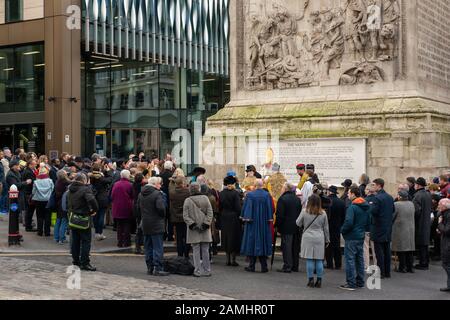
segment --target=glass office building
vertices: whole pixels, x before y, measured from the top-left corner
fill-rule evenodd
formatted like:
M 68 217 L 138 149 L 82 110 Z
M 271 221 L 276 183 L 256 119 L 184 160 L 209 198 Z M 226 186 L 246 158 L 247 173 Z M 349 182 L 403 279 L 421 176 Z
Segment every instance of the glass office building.
M 161 157 L 170 152 L 176 142 L 172 141 L 172 132 L 180 128 L 192 131 L 195 121 L 203 122 L 226 104 L 229 100 L 228 61 L 228 0 L 78 0 L 61 6 L 60 0 L 34 0 L 0 1 L 0 13 L 0 33 L 9 36 L 0 38 L 0 147 L 20 148 L 41 154 L 45 153 L 55 156 L 65 152 L 87 156 L 95 152 L 114 158 L 125 158 L 131 153 L 145 152 L 148 157 L 156 156 Z M 72 27 L 68 11 L 81 8 L 81 21 L 76 19 Z M 67 21 L 61 19 L 66 14 Z
M 227 103 L 229 99 L 228 60 L 228 1 L 220 0 L 206 1 L 184 0 L 90 1 L 86 0 L 83 7 L 82 90 L 82 149 L 84 154 L 95 152 L 114 158 L 125 158 L 131 153 L 144 152 L 147 157 L 157 156 L 162 157 L 171 151 L 175 142 L 171 139 L 174 129 L 183 128 L 192 132 L 195 121 L 204 121 Z
M 155 155 L 162 157 L 171 151 L 175 142 L 171 141 L 172 133 L 175 129 L 182 128 L 193 131 L 194 121 L 204 121 L 225 105 L 229 99 L 229 82 L 226 77 L 165 65 L 121 60 L 111 61 L 85 56 L 82 66 L 82 129 L 84 140 L 82 141 L 83 153 L 88 154 L 95 152 L 114 158 L 126 157 L 131 153 L 145 152 L 148 157 Z
M 42 112 L 44 109 L 44 46 L 41 42 L 36 44 L 20 45 L 0 48 L 0 119 L 6 114 L 17 114 Z M 21 148 L 39 153 L 44 153 L 44 123 L 0 123 L 0 139 L 2 147 L 5 146 L 17 148 Z

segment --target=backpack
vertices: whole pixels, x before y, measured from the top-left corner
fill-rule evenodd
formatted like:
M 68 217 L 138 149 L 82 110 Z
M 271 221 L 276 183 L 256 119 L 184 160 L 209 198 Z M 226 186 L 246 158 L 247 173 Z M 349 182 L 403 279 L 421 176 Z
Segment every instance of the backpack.
M 172 274 L 191 276 L 193 275 L 195 269 L 194 267 L 188 258 L 180 257 L 177 257 L 173 258 L 165 259 L 163 263 L 164 270 Z

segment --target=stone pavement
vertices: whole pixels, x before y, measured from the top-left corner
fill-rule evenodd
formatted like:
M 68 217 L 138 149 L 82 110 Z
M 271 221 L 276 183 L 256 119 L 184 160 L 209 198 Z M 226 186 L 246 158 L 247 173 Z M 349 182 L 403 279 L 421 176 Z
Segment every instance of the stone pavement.
M 0 300 L 45 300 L 49 299 L 68 300 L 178 300 L 221 300 L 230 298 L 193 289 L 188 289 L 173 285 L 116 275 L 107 274 L 100 272 L 81 272 L 80 290 L 67 288 L 67 283 L 71 273 L 66 273 L 68 267 L 52 263 L 6 257 L 0 257 Z M 75 282 L 69 280 L 72 286 Z M 156 278 L 149 276 L 150 280 Z
M 0 219 L 0 253 L 33 253 L 37 252 L 42 253 L 66 253 L 70 251 L 69 241 L 71 237 L 67 236 L 65 244 L 61 245 L 55 242 L 53 236 L 53 227 L 51 230 L 52 237 L 38 237 L 35 232 L 30 233 L 25 231 L 22 224 L 20 226 L 20 232 L 23 236 L 24 241 L 22 242 L 20 246 L 8 246 L 8 217 L 3 215 Z M 116 246 L 117 242 L 117 234 L 112 229 L 109 225 L 104 231 L 104 235 L 108 238 L 102 241 L 92 240 L 92 245 L 91 252 L 96 253 L 121 252 L 131 252 L 131 248 L 119 248 Z M 174 251 L 176 247 L 174 242 L 166 242 L 164 245 L 166 251 Z

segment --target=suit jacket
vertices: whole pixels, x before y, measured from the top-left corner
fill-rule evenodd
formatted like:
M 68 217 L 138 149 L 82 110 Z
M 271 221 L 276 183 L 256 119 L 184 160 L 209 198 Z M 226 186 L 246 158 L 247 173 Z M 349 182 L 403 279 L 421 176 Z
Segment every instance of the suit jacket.
M 372 212 L 372 220 L 370 232 L 371 232 L 371 240 L 375 242 L 391 242 L 392 227 L 393 215 L 395 210 L 394 203 L 394 199 L 387 193 L 382 188 L 373 199 Z

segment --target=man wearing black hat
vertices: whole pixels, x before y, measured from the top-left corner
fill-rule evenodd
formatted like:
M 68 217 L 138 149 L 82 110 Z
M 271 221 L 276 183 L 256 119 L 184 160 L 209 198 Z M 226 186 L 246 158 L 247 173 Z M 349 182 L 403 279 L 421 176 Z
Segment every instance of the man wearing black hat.
M 194 182 L 196 182 L 198 177 L 206 174 L 206 169 L 201 167 L 195 167 L 193 171 L 191 175 L 192 175 L 191 183 Z
M 346 179 L 345 181 L 340 184 L 344 187 L 344 192 L 340 199 L 343 201 L 344 201 L 346 209 L 351 205 L 351 202 L 349 198 L 348 197 L 348 192 L 353 183 L 351 179 Z
M 415 208 L 415 226 L 416 244 L 418 251 L 419 264 L 414 267 L 420 270 L 428 270 L 429 266 L 429 252 L 431 225 L 431 220 L 430 216 L 432 211 L 432 201 L 431 194 L 424 189 L 427 185 L 425 178 L 419 177 L 415 183 L 415 189 L 416 191 L 414 195 L 413 201 Z
M 415 188 L 416 181 L 415 177 L 408 177 L 406 180 L 409 187 L 409 194 L 411 201 L 414 197 L 414 195 L 416 191 Z
M 330 186 L 328 189 L 328 196 L 331 202 L 328 212 L 328 216 L 330 237 L 330 245 L 325 249 L 326 263 L 327 261 L 326 268 L 329 269 L 341 269 L 342 265 L 342 259 L 340 243 L 341 235 L 341 229 L 343 224 L 345 220 L 346 213 L 346 209 L 345 202 L 338 198 L 338 188 L 335 186 Z
M 316 173 L 315 172 L 315 168 L 314 164 L 307 164 L 306 166 L 306 170 L 311 170 L 313 173 L 312 178 L 315 184 L 316 183 L 320 183 L 320 181 Z

